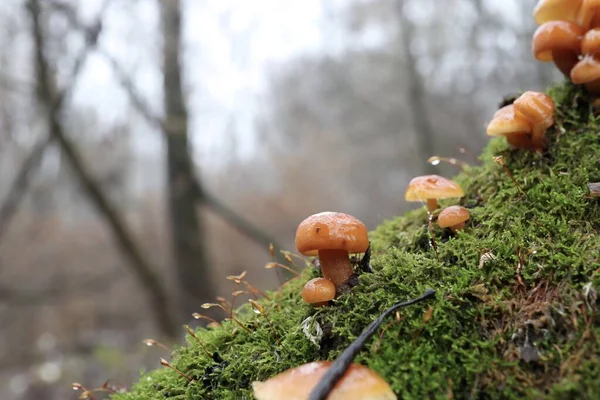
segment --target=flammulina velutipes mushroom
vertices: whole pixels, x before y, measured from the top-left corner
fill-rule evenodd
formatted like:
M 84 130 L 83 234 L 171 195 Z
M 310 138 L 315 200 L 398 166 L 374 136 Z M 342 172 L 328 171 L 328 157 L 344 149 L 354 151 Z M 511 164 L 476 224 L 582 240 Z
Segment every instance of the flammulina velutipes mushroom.
M 438 199 L 459 198 L 464 196 L 464 192 L 458 184 L 448 179 L 438 175 L 426 175 L 413 178 L 409 183 L 408 187 L 405 193 L 405 200 L 411 202 L 426 202 L 427 208 L 429 212 L 435 211 L 438 207 Z
M 575 84 L 584 84 L 587 90 L 593 93 L 600 93 L 600 48 L 599 44 L 600 12 L 600 0 L 539 0 L 533 14 L 535 21 L 540 25 L 534 34 L 532 40 L 532 50 L 535 58 L 541 61 L 553 61 L 559 70 Z
M 350 288 L 349 282 L 354 275 L 354 271 L 348 254 L 364 253 L 369 247 L 368 233 L 365 225 L 358 219 L 348 214 L 336 212 L 323 212 L 310 216 L 300 223 L 297 229 L 295 239 L 297 250 L 304 255 L 314 255 L 314 251 L 318 252 L 321 271 L 324 278 L 331 281 L 335 286 L 337 296 Z
M 551 97 L 546 94 L 532 91 L 527 91 L 517 98 L 513 104 L 503 107 L 496 112 L 487 127 L 486 133 L 490 136 L 504 136 L 512 147 L 526 149 L 536 151 L 542 151 L 545 143 L 545 131 L 554 124 L 554 116 L 555 105 Z
M 444 208 L 440 213 L 437 220 L 438 224 L 441 228 L 449 228 L 453 233 L 464 228 L 466 223 L 470 218 L 470 212 L 464 207 L 455 205 Z

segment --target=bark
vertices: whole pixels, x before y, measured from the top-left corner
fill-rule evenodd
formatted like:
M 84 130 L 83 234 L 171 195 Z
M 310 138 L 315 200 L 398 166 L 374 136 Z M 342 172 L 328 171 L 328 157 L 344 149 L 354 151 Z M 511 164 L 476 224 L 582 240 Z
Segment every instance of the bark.
M 63 101 L 68 90 L 57 93 L 53 85 L 54 80 L 45 55 L 45 37 L 41 25 L 41 11 L 40 0 L 29 0 L 28 9 L 32 22 L 35 58 L 38 87 L 38 102 L 44 113 L 44 117 L 47 121 L 51 138 L 58 143 L 62 151 L 82 185 L 84 191 L 93 205 L 104 218 L 124 254 L 129 260 L 129 264 L 144 289 L 149 300 L 149 305 L 155 316 L 157 324 L 163 335 L 169 338 L 175 338 L 178 330 L 173 320 L 169 304 L 169 297 L 156 268 L 151 264 L 135 241 L 125 222 L 100 188 L 85 164 L 81 156 L 67 136 L 60 117 Z M 80 57 L 76 64 L 76 71 L 83 63 L 84 57 Z M 96 35 L 92 42 L 88 42 L 91 49 L 97 41 Z M 74 76 L 70 88 L 77 76 Z
M 164 109 L 165 115 L 163 124 L 167 149 L 168 177 L 168 195 L 172 232 L 172 246 L 178 283 L 182 291 L 180 302 L 180 308 L 184 320 L 188 319 L 192 313 L 197 311 L 200 303 L 212 301 L 216 295 L 211 278 L 211 273 L 202 218 L 197 211 L 197 205 L 204 204 L 202 185 L 199 179 L 195 177 L 188 132 L 188 114 L 183 91 L 181 55 L 181 36 L 182 30 L 181 5 L 179 0 L 159 1 L 161 9 L 163 40 L 163 65 Z

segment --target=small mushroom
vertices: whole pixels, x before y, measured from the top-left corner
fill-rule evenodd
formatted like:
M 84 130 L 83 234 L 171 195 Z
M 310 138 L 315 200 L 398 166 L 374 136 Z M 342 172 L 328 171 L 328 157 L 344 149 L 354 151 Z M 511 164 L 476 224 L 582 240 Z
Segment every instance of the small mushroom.
M 335 285 L 327 279 L 319 277 L 311 280 L 306 283 L 301 293 L 303 300 L 315 307 L 326 306 L 329 301 L 335 299 L 336 290 Z
M 470 212 L 464 207 L 455 205 L 443 209 L 438 216 L 438 225 L 442 228 L 450 228 L 453 233 L 464 228 L 466 222 L 470 217 Z
M 409 183 L 408 187 L 405 193 L 405 200 L 411 202 L 427 202 L 427 208 L 429 212 L 435 211 L 438 207 L 438 199 L 455 198 L 459 198 L 464 196 L 464 192 L 458 184 L 446 178 L 436 175 L 426 175 L 413 178 Z
M 347 290 L 349 286 L 348 281 L 355 275 L 349 257 L 349 253 L 364 253 L 370 244 L 366 227 L 361 221 L 350 215 L 336 212 L 323 212 L 308 217 L 298 225 L 295 239 L 297 250 L 304 255 L 317 249 L 323 277 L 331 281 L 335 285 L 337 295 Z
M 577 64 L 581 46 L 581 39 L 585 31 L 582 27 L 575 23 L 566 21 L 551 21 L 543 24 L 535 31 L 532 41 L 532 50 L 533 54 L 537 60 L 545 62 L 553 61 L 557 67 L 564 75 L 568 77 L 573 67 Z
M 600 28 L 596 28 L 586 32 L 581 41 L 581 51 L 584 57 L 572 68 L 570 75 L 571 81 L 575 84 L 584 84 L 589 91 L 595 93 L 600 93 Z
M 254 395 L 257 400 L 307 400 L 313 389 L 331 365 L 332 361 L 318 361 L 301 365 L 283 372 L 263 382 L 252 382 Z M 388 383 L 383 380 L 376 372 L 364 366 L 355 363 L 350 366 L 346 372 L 327 397 L 328 400 L 396 400 L 397 398 Z
M 524 116 L 531 125 L 532 129 L 532 145 L 536 150 L 540 150 L 544 147 L 545 133 L 548 128 L 554 124 L 553 114 L 554 114 L 555 105 L 551 97 L 544 93 L 528 91 L 515 100 L 514 105 L 515 114 Z
M 533 149 L 533 146 L 531 137 L 532 127 L 528 120 L 522 115 L 515 113 L 515 109 L 513 104 L 503 107 L 495 112 L 492 119 L 488 125 L 486 131 L 487 135 L 492 136 L 504 136 L 510 145 L 517 148 Z
M 549 21 L 561 20 L 574 22 L 578 20 L 578 12 L 581 6 L 582 0 L 539 0 L 534 10 L 533 14 L 535 22 L 539 25 Z

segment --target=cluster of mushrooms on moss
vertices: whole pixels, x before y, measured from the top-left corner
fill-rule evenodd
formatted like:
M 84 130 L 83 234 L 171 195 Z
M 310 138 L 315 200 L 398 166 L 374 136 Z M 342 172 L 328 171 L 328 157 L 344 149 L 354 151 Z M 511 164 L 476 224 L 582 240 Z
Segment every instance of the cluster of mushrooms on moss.
M 559 70 L 575 84 L 584 84 L 588 91 L 596 94 L 600 93 L 600 0 L 539 0 L 534 11 L 534 18 L 539 27 L 533 36 L 532 45 L 533 54 L 537 60 L 548 62 L 553 61 Z
M 252 381 L 253 394 L 257 400 L 287 399 L 292 400 L 355 400 L 390 400 L 398 398 L 389 384 L 376 372 L 362 365 L 353 362 L 353 358 L 389 314 L 399 308 L 433 297 L 436 292 L 430 289 L 420 297 L 396 304 L 386 310 L 334 361 L 317 360 L 284 371 L 263 381 Z M 534 20 L 540 25 L 532 38 L 532 53 L 539 61 L 553 61 L 562 73 L 575 84 L 585 84 L 586 89 L 593 93 L 600 93 L 600 0 L 540 0 L 534 11 Z M 316 308 L 334 306 L 339 296 L 351 296 L 353 287 L 360 283 L 351 254 L 364 254 L 368 264 L 370 244 L 367 228 L 358 218 L 345 213 L 328 211 L 309 216 L 300 223 L 296 231 L 295 244 L 298 252 L 305 256 L 318 258 L 321 275 L 308 281 L 299 295 L 304 302 Z M 512 148 L 541 153 L 546 147 L 545 133 L 554 123 L 555 103 L 546 93 L 526 91 L 510 104 L 504 106 L 495 112 L 486 129 L 487 136 L 503 136 Z M 465 228 L 471 216 L 468 209 L 458 204 L 452 204 L 440 209 L 438 201 L 463 198 L 466 194 L 458 183 L 438 175 L 425 175 L 412 178 L 405 192 L 405 201 L 422 203 L 426 208 L 430 223 L 435 220 L 439 227 L 454 234 Z M 244 329 L 250 330 L 233 317 L 233 296 L 230 306 L 230 319 Z M 244 273 L 234 279 L 237 285 L 243 283 L 254 291 L 244 278 Z M 262 309 L 258 302 L 250 300 L 254 309 Z M 166 361 L 162 364 L 173 369 Z M 188 332 L 195 338 L 189 327 Z

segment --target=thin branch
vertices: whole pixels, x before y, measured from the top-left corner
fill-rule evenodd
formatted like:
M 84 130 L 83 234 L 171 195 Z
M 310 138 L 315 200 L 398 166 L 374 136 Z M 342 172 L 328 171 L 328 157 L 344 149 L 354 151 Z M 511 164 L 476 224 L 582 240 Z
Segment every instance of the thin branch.
M 20 203 L 27 191 L 32 174 L 36 171 L 40 164 L 42 157 L 50 142 L 50 138 L 46 138 L 35 145 L 30 153 L 23 163 L 12 185 L 4 202 L 0 207 L 0 243 L 18 209 Z
M 403 302 L 397 303 L 387 309 L 374 321 L 366 327 L 359 337 L 352 342 L 333 363 L 314 388 L 311 393 L 309 399 L 312 400 L 325 400 L 328 395 L 333 388 L 342 377 L 356 356 L 364 346 L 367 340 L 374 335 L 377 330 L 387 317 L 400 308 L 408 306 L 425 300 L 435 295 L 435 290 L 431 289 L 427 289 L 421 296 Z
M 40 0 L 30 0 L 27 7 L 33 23 L 33 34 L 35 46 L 35 55 L 38 81 L 40 85 L 38 92 L 38 98 L 40 105 L 44 108 L 51 136 L 60 146 L 62 150 L 92 203 L 103 217 L 111 230 L 125 256 L 129 259 L 131 267 L 145 290 L 150 302 L 150 309 L 154 311 L 158 325 L 164 335 L 172 338 L 176 337 L 177 330 L 173 320 L 166 289 L 163 285 L 157 270 L 145 256 L 135 241 L 125 222 L 102 191 L 87 168 L 81 156 L 65 133 L 60 117 L 61 108 L 52 105 L 62 104 L 62 99 L 59 103 L 52 91 L 51 80 L 51 74 L 45 54 L 45 40 L 41 25 L 41 11 Z M 75 75 L 72 79 L 72 84 L 77 80 Z

